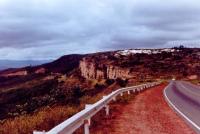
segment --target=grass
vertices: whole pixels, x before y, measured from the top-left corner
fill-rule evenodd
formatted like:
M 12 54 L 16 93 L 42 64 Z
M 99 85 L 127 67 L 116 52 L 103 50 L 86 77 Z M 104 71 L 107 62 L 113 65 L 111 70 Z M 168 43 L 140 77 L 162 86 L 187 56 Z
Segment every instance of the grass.
M 48 106 L 44 108 L 41 108 L 39 111 L 32 114 L 27 114 L 16 117 L 13 119 L 8 119 L 0 122 L 0 134 L 32 134 L 34 130 L 43 131 L 43 130 L 47 131 L 59 124 L 70 117 L 85 108 L 85 104 L 92 104 L 96 102 L 101 99 L 104 94 L 103 93 L 99 93 L 95 96 L 89 96 L 87 95 L 80 98 L 80 105 L 74 105 L 58 106 L 54 106 L 50 107 Z
M 59 124 L 70 117 L 85 108 L 85 104 L 92 104 L 96 102 L 101 99 L 103 95 L 107 94 L 112 91 L 115 87 L 116 89 L 116 85 L 112 86 L 112 90 L 108 88 L 105 91 L 107 90 L 110 92 L 105 92 L 102 89 L 101 91 L 94 94 L 89 95 L 85 95 L 79 98 L 79 104 L 71 104 L 61 105 L 47 106 L 39 109 L 33 113 L 31 114 L 25 114 L 14 117 L 16 118 L 7 119 L 1 122 L 0 123 L 0 134 L 32 134 L 34 130 L 43 131 L 43 130 L 47 131 Z M 135 96 L 132 92 L 132 95 L 128 95 L 126 92 L 122 97 L 120 96 L 117 97 L 117 103 L 124 104 L 126 104 Z M 96 122 L 98 122 L 101 117 L 97 117 Z M 102 110 L 104 115 L 105 114 L 105 110 Z M 112 107 L 112 103 L 116 103 L 112 101 L 111 105 Z M 95 121 L 94 119 L 94 123 L 95 125 Z
M 198 84 L 200 84 L 200 79 L 196 79 L 194 80 L 190 80 L 190 82 L 197 85 Z
M 0 133 L 3 134 L 33 134 L 31 133 L 35 130 L 48 130 L 50 129 L 61 122 L 78 112 L 79 109 L 75 107 L 62 106 L 58 106 L 56 107 L 47 107 L 42 109 L 38 112 L 35 113 L 31 115 L 24 115 L 17 117 L 16 117 L 13 119 L 9 119 L 5 121 L 0 124 Z

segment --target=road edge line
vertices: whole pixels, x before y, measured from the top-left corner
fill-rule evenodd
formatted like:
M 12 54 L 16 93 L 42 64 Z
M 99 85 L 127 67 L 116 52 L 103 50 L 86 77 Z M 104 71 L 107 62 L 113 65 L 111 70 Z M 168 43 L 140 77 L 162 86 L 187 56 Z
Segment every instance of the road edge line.
M 163 92 L 164 97 L 166 101 L 168 104 L 169 106 L 170 104 L 170 107 L 180 114 L 184 119 L 188 121 L 191 125 L 195 127 L 198 131 L 200 134 L 200 127 L 195 123 L 191 120 L 177 108 L 169 99 L 166 94 L 166 90 L 169 86 L 169 85 L 172 83 L 168 84 L 167 88 L 166 86 Z

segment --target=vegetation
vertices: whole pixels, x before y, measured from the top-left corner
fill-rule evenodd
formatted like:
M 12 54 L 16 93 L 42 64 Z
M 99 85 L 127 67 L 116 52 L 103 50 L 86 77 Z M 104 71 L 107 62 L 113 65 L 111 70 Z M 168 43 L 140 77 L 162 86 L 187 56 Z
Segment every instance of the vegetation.
M 97 60 L 102 66 L 96 67 L 100 70 L 103 69 L 105 74 L 107 65 L 113 66 L 111 77 L 112 76 L 117 76 L 117 79 L 87 79 L 82 77 L 79 67 L 79 62 L 83 56 L 81 55 L 75 55 L 65 56 L 53 62 L 35 67 L 28 67 L 16 70 L 14 69 L 1 72 L 0 73 L 0 134 L 25 134 L 32 133 L 33 130 L 48 130 L 55 126 L 84 108 L 86 104 L 91 104 L 102 98 L 103 95 L 107 94 L 120 87 L 130 86 L 133 84 L 140 84 L 140 82 L 151 82 L 159 78 L 163 80 L 170 79 L 173 77 L 177 78 L 186 78 L 189 76 L 200 76 L 199 65 L 199 49 L 188 49 L 184 47 L 176 48 L 178 51 L 172 53 L 166 52 L 151 54 L 132 54 L 127 56 L 121 55 L 116 56 L 114 52 L 101 53 L 86 55 L 91 62 L 95 61 L 96 64 Z M 28 74 L 23 76 L 18 76 L 6 77 L 1 75 L 15 71 L 24 70 L 28 70 Z M 124 96 L 116 99 L 121 103 L 126 104 L 134 96 L 128 96 L 126 93 Z M 131 77 L 124 78 L 119 76 L 126 72 L 128 72 L 124 77 L 131 75 Z M 38 69 L 44 70 L 38 74 L 34 72 L 38 70 Z M 200 81 L 193 80 L 197 85 Z M 129 71 L 123 71 L 123 69 L 129 69 Z M 115 69 L 122 69 L 120 70 L 113 70 Z
M 79 89 L 80 88 L 75 88 L 75 89 L 72 93 L 71 99 L 70 102 L 64 104 L 66 105 L 58 105 L 46 106 L 43 108 L 39 109 L 33 113 L 32 114 L 28 114 L 24 113 L 14 117 L 16 118 L 12 118 L 5 120 L 1 121 L 0 128 L 0 133 L 5 134 L 9 133 L 10 134 L 26 134 L 30 133 L 30 134 L 35 130 L 48 130 L 55 126 L 84 108 L 85 104 L 89 103 L 93 103 L 100 99 L 103 95 L 104 94 L 98 94 L 94 97 L 89 95 L 83 96 Z M 77 99 L 73 98 L 75 97 L 79 97 Z M 12 130 L 11 132 L 9 131 Z
M 70 78 L 56 77 L 49 79 L 48 80 L 49 76 L 45 76 L 40 78 L 32 80 L 27 80 L 25 83 L 15 84 L 8 87 L 4 87 L 4 89 L 0 89 L 1 93 L 0 94 L 1 116 L 2 119 L 0 125 L 0 133 L 5 134 L 31 134 L 35 130 L 48 130 L 55 126 L 84 108 L 85 104 L 89 104 L 94 103 L 98 100 L 100 100 L 104 94 L 104 90 L 113 83 L 113 85 L 115 81 L 111 80 L 110 82 L 102 81 L 97 81 L 79 80 L 78 79 L 78 83 L 76 78 Z M 76 85 L 72 86 L 74 82 Z M 58 80 L 61 78 L 61 81 Z M 79 82 L 81 81 L 81 85 Z
M 55 107 L 47 107 L 43 108 L 37 112 L 36 112 L 33 114 L 27 114 L 16 117 L 13 119 L 9 119 L 1 122 L 0 127 L 0 133 L 3 134 L 32 134 L 33 130 L 48 130 L 61 122 L 68 118 L 74 114 L 78 112 L 78 108 L 74 107 L 64 106 L 59 106 Z
M 125 87 L 127 85 L 128 81 L 127 79 L 124 80 L 120 78 L 118 78 L 116 79 L 117 85 L 118 83 L 121 87 Z

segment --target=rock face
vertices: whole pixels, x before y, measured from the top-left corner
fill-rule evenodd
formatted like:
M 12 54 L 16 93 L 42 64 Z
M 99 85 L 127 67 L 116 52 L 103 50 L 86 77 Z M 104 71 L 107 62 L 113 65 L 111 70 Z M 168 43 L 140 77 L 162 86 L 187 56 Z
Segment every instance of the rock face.
M 95 79 L 96 78 L 96 74 L 95 70 L 96 72 L 96 68 L 94 64 L 95 63 L 87 62 L 84 58 L 83 61 L 80 61 L 80 65 L 81 75 L 84 77 L 90 79 L 88 78 Z
M 86 58 L 83 58 L 82 62 L 81 60 L 80 62 L 80 66 L 79 66 L 81 71 L 81 75 L 85 78 L 90 79 L 115 79 L 119 77 L 122 78 L 127 78 L 131 77 L 130 73 L 130 69 L 124 68 L 119 67 L 107 64 L 99 64 L 94 61 L 90 61 Z
M 108 77 L 107 78 L 111 79 L 115 79 L 119 77 L 122 78 L 127 78 L 131 77 L 130 72 L 130 70 L 128 69 L 124 69 L 119 67 L 113 66 L 108 66 L 107 69 L 107 73 Z

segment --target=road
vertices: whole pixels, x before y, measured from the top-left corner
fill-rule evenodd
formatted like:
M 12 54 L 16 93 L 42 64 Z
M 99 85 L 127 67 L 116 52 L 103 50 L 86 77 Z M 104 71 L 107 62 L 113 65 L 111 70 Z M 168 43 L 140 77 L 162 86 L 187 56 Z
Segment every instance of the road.
M 171 81 L 169 85 L 165 88 L 164 93 L 165 98 L 168 103 L 184 120 L 198 133 L 200 133 L 200 87 L 192 84 L 188 82 L 180 81 Z

